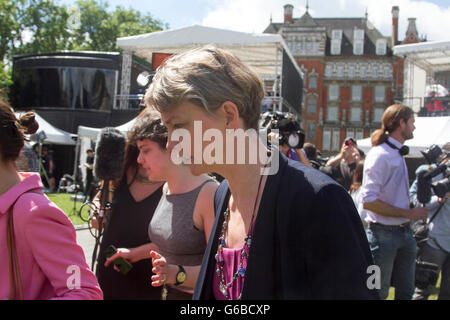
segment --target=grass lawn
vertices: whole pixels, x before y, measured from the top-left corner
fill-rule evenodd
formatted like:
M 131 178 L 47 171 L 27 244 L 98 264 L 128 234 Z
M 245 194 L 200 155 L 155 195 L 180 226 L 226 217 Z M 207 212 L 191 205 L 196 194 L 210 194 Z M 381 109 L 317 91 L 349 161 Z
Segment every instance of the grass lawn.
M 73 194 L 61 193 L 47 193 L 48 198 L 52 201 L 62 210 L 66 213 L 74 225 L 81 225 L 87 223 L 81 219 L 79 215 L 79 211 L 83 203 L 80 201 L 75 201 L 75 210 L 74 207 L 74 201 L 70 199 Z M 88 213 L 87 206 L 84 206 L 82 213 L 83 217 L 88 217 Z
M 436 287 L 435 292 L 435 293 L 430 295 L 428 299 L 429 300 L 437 300 L 438 296 L 439 289 L 440 287 L 441 277 L 441 273 L 440 273 Z M 389 291 L 389 294 L 387 300 L 394 300 L 395 294 L 395 288 L 393 287 L 391 287 Z

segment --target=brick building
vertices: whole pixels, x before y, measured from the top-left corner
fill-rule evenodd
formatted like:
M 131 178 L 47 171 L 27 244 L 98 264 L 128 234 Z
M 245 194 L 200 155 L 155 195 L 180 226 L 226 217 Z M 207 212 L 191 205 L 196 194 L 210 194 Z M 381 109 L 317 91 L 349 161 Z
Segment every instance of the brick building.
M 299 18 L 293 18 L 293 6 L 287 3 L 284 7 L 284 22 L 278 23 L 270 22 L 264 33 L 281 33 L 304 75 L 302 119 L 307 141 L 314 143 L 324 154 L 337 153 L 346 137 L 360 139 L 368 136 L 381 125 L 381 117 L 386 107 L 398 100 L 402 101 L 403 83 L 403 60 L 393 56 L 392 51 L 393 46 L 401 43 L 398 39 L 399 7 L 392 7 L 392 36 L 385 36 L 371 24 L 366 15 L 360 18 L 315 18 L 310 15 L 307 5 L 306 12 Z M 408 28 L 403 43 L 419 42 L 415 19 L 410 17 Z

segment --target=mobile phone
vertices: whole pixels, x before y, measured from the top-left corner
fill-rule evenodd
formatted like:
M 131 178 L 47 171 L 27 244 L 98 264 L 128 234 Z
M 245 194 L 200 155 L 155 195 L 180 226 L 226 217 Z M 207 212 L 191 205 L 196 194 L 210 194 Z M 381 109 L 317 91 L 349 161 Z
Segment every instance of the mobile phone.
M 132 264 L 128 261 L 125 259 L 121 257 L 115 259 L 112 263 L 117 266 L 120 272 L 124 275 L 126 275 L 132 268 Z M 106 249 L 105 253 L 107 258 L 109 258 L 117 252 L 117 248 L 115 246 L 111 245 Z

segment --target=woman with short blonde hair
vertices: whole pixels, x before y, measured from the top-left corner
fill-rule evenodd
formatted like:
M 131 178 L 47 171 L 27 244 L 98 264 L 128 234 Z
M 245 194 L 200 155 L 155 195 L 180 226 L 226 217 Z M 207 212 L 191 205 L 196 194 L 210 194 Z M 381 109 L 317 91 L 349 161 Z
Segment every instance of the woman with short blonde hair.
M 222 137 L 248 129 L 258 129 L 258 120 L 264 91 L 258 76 L 232 54 L 224 50 L 205 46 L 172 57 L 158 69 L 146 94 L 146 103 L 161 111 L 162 119 L 169 132 L 169 150 L 175 146 L 172 137 L 181 132 L 188 133 L 196 142 L 198 133 L 202 135 L 202 145 L 192 147 L 190 170 L 195 175 L 212 172 L 217 173 L 225 178 L 215 194 L 215 220 L 194 292 L 194 299 L 373 299 L 378 295 L 367 287 L 367 267 L 373 264 L 365 234 L 358 214 L 348 193 L 340 186 L 318 171 L 298 162 L 288 159 L 275 148 L 268 150 L 261 141 L 255 141 L 259 149 L 270 155 L 269 162 L 263 157 L 254 163 L 221 163 L 217 161 L 203 161 L 202 157 L 213 148 L 209 146 L 214 143 L 216 153 L 223 153 L 225 158 L 234 160 L 232 155 L 247 153 L 255 146 L 250 143 L 232 148 L 220 147 L 219 141 L 225 141 L 217 134 L 213 143 L 207 145 L 210 132 L 220 133 Z M 159 258 L 153 261 L 155 275 L 152 279 L 163 279 L 166 271 Z M 198 121 L 202 125 L 201 130 L 195 125 Z

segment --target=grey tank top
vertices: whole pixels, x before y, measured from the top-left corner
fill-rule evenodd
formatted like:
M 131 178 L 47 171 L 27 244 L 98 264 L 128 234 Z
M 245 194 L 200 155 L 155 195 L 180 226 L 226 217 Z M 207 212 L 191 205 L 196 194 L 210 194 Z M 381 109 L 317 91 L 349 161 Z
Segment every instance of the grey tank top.
M 193 217 L 196 201 L 204 184 L 215 181 L 211 179 L 204 182 L 196 188 L 188 192 L 179 194 L 168 195 L 163 192 L 162 196 L 151 220 L 148 230 L 150 240 L 158 246 L 160 254 L 165 257 L 168 264 L 176 264 L 188 266 L 200 265 L 206 248 L 206 241 L 204 232 L 199 230 L 194 226 Z

